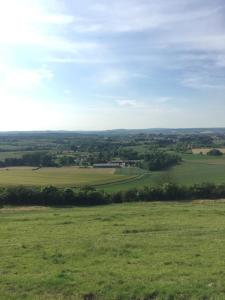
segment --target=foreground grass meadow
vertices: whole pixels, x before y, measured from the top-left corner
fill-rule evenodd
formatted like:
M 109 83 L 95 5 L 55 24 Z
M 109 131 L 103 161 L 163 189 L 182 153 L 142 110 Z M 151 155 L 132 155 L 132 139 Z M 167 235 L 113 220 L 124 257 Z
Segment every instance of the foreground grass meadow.
M 86 208 L 41 208 L 36 207 L 16 208 L 4 208 L 0 210 L 0 299 L 83 299 L 87 300 L 100 299 L 134 299 L 225 299 L 225 203 L 221 201 L 195 201 L 197 202 L 177 203 L 173 202 L 133 203 Z

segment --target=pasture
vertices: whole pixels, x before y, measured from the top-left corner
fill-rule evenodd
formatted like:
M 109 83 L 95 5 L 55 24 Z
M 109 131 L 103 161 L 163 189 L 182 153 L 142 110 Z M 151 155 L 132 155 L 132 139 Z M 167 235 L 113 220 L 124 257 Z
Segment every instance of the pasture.
M 0 233 L 1 237 L 0 256 L 5 258 L 0 260 L 0 299 L 20 300 L 33 299 L 69 299 L 108 300 L 131 299 L 135 300 L 146 299 L 224 299 L 225 265 L 225 202 L 197 201 L 192 203 L 138 203 L 86 208 L 38 208 L 34 207 L 18 208 L 5 208 L 0 210 Z
M 0 185 L 4 186 L 15 185 L 26 185 L 35 186 L 33 185 L 42 186 L 50 185 L 61 186 L 76 186 L 89 184 L 90 185 L 98 185 L 100 186 L 110 182 L 114 182 L 128 180 L 132 179 L 135 175 L 131 175 L 115 174 L 115 169 L 102 169 L 86 168 L 72 167 L 50 168 L 43 168 L 39 169 L 30 167 L 12 167 L 8 168 L 0 168 Z
M 204 183 L 206 182 L 218 184 L 225 184 L 225 156 L 220 157 L 216 157 L 197 155 L 184 155 L 182 163 L 167 170 L 162 171 L 146 172 L 142 171 L 137 178 L 126 183 L 120 182 L 106 184 L 104 187 L 105 190 L 110 192 L 134 188 L 140 188 L 145 186 L 154 185 L 160 185 L 166 182 L 170 182 L 185 185 L 192 185 L 196 183 Z M 127 173 L 126 169 L 116 170 L 122 175 L 123 172 Z

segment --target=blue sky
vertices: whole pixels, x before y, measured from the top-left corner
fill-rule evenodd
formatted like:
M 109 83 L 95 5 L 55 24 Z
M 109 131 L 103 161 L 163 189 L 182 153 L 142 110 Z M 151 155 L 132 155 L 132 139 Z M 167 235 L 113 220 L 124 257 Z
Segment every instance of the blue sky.
M 225 127 L 225 0 L 122 0 L 118 1 L 98 0 L 0 0 L 0 101 L 1 107 L 0 130 L 55 130 L 59 129 L 70 130 L 97 130 L 119 128 L 186 127 Z

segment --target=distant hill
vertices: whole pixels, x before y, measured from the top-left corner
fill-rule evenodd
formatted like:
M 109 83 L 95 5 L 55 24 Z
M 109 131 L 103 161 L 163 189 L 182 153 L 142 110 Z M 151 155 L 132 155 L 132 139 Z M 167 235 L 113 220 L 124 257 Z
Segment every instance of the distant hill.
M 86 135 L 109 136 L 131 135 L 142 134 L 164 134 L 168 135 L 177 134 L 225 134 L 225 128 L 149 128 L 145 129 L 117 129 L 97 131 L 66 131 L 62 130 L 58 131 L 0 131 L 0 137 L 6 136 L 35 137 L 41 137 L 46 136 L 46 137 L 69 136 L 79 136 Z

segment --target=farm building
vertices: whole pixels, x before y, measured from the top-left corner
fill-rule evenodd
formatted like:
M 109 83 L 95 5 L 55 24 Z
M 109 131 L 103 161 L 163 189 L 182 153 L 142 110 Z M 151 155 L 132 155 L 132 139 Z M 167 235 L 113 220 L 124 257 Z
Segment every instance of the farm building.
M 126 166 L 125 161 L 121 160 L 115 160 L 108 162 L 111 164 L 117 164 L 121 167 L 125 167 Z
M 126 166 L 132 166 L 133 167 L 137 165 L 140 161 L 141 160 L 127 160 L 124 162 Z
M 99 163 L 93 164 L 93 167 L 96 168 L 121 168 L 121 164 L 120 164 L 116 162 L 110 163 L 111 162 L 107 163 Z

